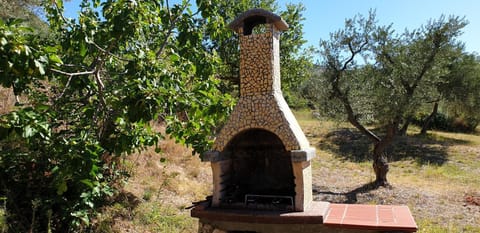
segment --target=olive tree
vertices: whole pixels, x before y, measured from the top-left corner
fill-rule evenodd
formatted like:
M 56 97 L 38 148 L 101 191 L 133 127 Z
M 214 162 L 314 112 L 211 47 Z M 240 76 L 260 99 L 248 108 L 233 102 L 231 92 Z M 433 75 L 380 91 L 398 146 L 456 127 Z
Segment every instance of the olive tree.
M 373 167 L 376 177 L 375 184 L 381 186 L 388 185 L 387 174 L 389 169 L 385 149 L 390 145 L 401 127 L 408 122 L 408 118 L 415 112 L 421 102 L 435 90 L 435 82 L 440 81 L 439 77 L 446 72 L 446 53 L 456 44 L 455 40 L 466 23 L 464 19 L 453 17 L 446 18 L 442 16 L 437 20 L 433 20 L 415 31 L 406 31 L 402 34 L 397 34 L 388 26 L 378 26 L 376 21 L 374 12 L 370 12 L 367 18 L 360 15 L 345 21 L 345 28 L 332 33 L 329 40 L 321 40 L 320 45 L 320 54 L 323 59 L 321 65 L 321 70 L 307 85 L 307 95 L 318 107 L 322 112 L 334 112 L 343 116 L 373 143 Z M 381 133 L 374 133 L 367 125 L 373 123 L 381 128 Z

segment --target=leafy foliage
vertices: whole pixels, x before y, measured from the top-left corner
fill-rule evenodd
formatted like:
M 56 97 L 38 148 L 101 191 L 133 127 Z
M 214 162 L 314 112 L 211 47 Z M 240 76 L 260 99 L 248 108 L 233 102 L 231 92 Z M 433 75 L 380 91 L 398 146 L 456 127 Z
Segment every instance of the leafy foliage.
M 480 122 L 480 116 L 478 113 L 478 107 L 480 104 L 480 80 L 480 59 L 473 54 L 469 54 L 462 52 L 447 65 L 449 72 L 442 76 L 442 82 L 439 82 L 438 89 L 443 101 L 443 106 L 445 114 L 448 114 L 452 124 L 445 129 L 448 129 L 473 132 Z
M 478 124 L 476 121 L 459 117 L 454 117 L 448 116 L 440 111 L 434 115 L 427 129 L 433 129 L 454 132 L 474 132 L 474 131 Z M 427 119 L 428 115 L 424 113 L 418 113 L 412 118 L 412 123 L 419 126 L 423 126 L 425 123 L 425 119 Z M 473 115 L 472 114 L 472 118 L 477 116 Z
M 50 37 L 42 38 L 16 20 L 0 23 L 0 82 L 2 86 L 14 89 L 15 94 L 24 96 L 26 100 L 9 113 L 0 116 L 0 196 L 6 196 L 9 232 L 63 232 L 87 230 L 95 213 L 115 192 L 128 175 L 122 168 L 121 163 L 124 156 L 148 146 L 153 146 L 164 137 L 151 129 L 149 122 L 158 120 L 164 122 L 168 134 L 200 153 L 208 148 L 217 125 L 225 119 L 232 107 L 230 97 L 218 91 L 219 80 L 214 77 L 219 60 L 215 53 L 206 50 L 202 42 L 204 29 L 216 23 L 207 2 L 198 1 L 203 19 L 199 19 L 187 1 L 172 5 L 165 1 L 112 1 L 84 0 L 77 20 L 64 18 L 63 13 L 63 0 L 44 1 L 50 26 Z

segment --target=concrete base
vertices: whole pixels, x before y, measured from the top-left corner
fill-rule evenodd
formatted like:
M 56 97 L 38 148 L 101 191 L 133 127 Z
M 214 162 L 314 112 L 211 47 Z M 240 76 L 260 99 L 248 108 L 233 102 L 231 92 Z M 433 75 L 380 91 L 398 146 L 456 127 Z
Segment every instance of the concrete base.
M 326 228 L 323 224 L 323 218 L 326 214 L 329 208 L 329 202 L 313 202 L 308 210 L 301 212 L 260 211 L 248 210 L 233 210 L 208 207 L 208 203 L 203 203 L 195 207 L 191 212 L 191 216 L 200 219 L 199 224 L 199 233 L 224 233 L 232 231 L 245 231 L 261 233 L 277 233 L 331 232 L 332 228 Z
M 191 210 L 191 216 L 198 218 L 202 221 L 210 221 L 217 222 L 215 221 L 230 222 L 238 222 L 250 224 L 252 223 L 275 224 L 319 224 L 323 223 L 323 219 L 329 209 L 329 202 L 312 202 L 310 208 L 302 212 L 282 211 L 274 211 L 242 209 L 226 209 L 211 207 L 208 206 L 208 202 L 203 203 L 198 205 Z
M 203 220 L 199 221 L 199 233 L 220 233 L 239 232 L 246 231 L 244 232 L 267 233 L 333 233 L 331 232 L 340 233 L 369 233 L 380 232 L 378 231 L 365 230 L 353 229 L 345 229 L 333 228 L 327 227 L 322 224 L 268 224 L 256 223 L 254 224 L 248 223 L 230 222 Z
M 328 232 L 351 233 L 384 232 L 415 232 L 417 227 L 410 212 L 406 206 L 385 206 L 361 205 L 331 204 L 327 202 L 315 202 L 315 200 L 307 210 L 300 212 L 263 211 L 243 209 L 225 209 L 210 207 L 208 202 L 203 202 L 192 209 L 191 216 L 199 219 L 199 233 L 218 233 L 241 232 L 264 233 L 324 233 Z

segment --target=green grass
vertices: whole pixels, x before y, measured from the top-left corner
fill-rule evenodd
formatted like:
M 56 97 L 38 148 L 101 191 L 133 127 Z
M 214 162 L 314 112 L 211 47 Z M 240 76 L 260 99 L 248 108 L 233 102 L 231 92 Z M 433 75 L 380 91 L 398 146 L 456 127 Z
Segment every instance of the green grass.
M 137 224 L 141 224 L 150 230 L 154 232 L 194 232 L 197 228 L 197 224 L 195 219 L 190 217 L 189 212 L 177 208 L 168 204 L 163 204 L 156 202 L 158 203 L 144 203 L 136 208 L 136 216 L 135 220 Z
M 457 224 L 453 223 L 449 223 L 445 225 L 438 222 L 438 221 L 430 219 L 423 219 L 416 222 L 419 228 L 418 233 L 453 233 L 480 232 L 480 227 L 478 226 L 467 225 L 465 226 L 460 226 Z
M 420 174 L 426 179 L 434 180 L 438 179 L 442 179 L 449 183 L 459 183 L 463 185 L 473 185 L 478 187 L 480 185 L 480 181 L 479 177 L 469 171 L 463 169 L 453 164 L 449 163 L 441 166 L 435 165 L 429 165 L 425 166 L 421 169 Z

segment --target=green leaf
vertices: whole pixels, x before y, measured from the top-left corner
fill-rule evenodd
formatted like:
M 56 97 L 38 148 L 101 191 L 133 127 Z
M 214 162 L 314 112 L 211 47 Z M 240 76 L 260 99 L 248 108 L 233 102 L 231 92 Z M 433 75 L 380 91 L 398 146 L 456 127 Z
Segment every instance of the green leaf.
M 30 56 L 31 52 L 32 52 L 29 46 L 25 45 L 23 47 L 24 53 L 28 56 Z
M 35 65 L 38 69 L 41 75 L 44 75 L 45 73 L 44 67 L 43 64 L 38 61 L 39 60 L 34 60 L 34 63 Z
M 1 37 L 3 38 L 0 38 L 0 44 L 3 46 L 7 44 L 8 42 L 5 37 Z
M 84 224 L 89 225 L 90 223 L 90 219 L 88 215 L 87 211 L 82 209 L 82 210 L 77 211 L 71 214 L 71 215 L 80 219 Z
M 80 41 L 80 48 L 79 53 L 81 57 L 85 57 L 86 53 L 87 53 L 87 49 L 85 41 L 81 40 L 83 41 Z
M 170 60 L 172 63 L 177 62 L 180 58 L 178 54 L 171 54 L 169 58 L 170 58 Z
M 55 2 L 57 5 L 59 9 L 63 9 L 64 4 L 63 6 L 63 0 L 55 0 Z
M 57 194 L 59 195 L 63 195 L 63 192 L 64 194 L 67 190 L 68 189 L 67 184 L 65 180 L 64 181 L 63 179 L 61 183 L 57 185 Z
M 49 59 L 51 62 L 59 64 L 63 64 L 63 62 L 58 55 L 54 54 L 51 54 L 49 57 Z
M 48 53 L 55 53 L 57 52 L 57 48 L 53 46 L 46 46 L 45 48 L 44 46 L 44 51 Z
M 80 181 L 82 183 L 86 185 L 91 188 L 95 187 L 94 186 L 94 185 L 91 180 L 87 179 L 84 179 Z
M 25 138 L 29 138 L 33 136 L 36 132 L 36 130 L 29 125 L 26 125 L 28 126 L 24 126 L 26 127 L 24 128 L 22 136 Z
M 51 171 L 52 174 L 56 173 L 59 169 L 59 166 L 55 166 Z

